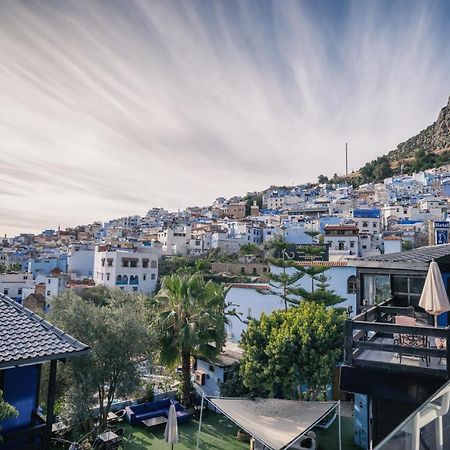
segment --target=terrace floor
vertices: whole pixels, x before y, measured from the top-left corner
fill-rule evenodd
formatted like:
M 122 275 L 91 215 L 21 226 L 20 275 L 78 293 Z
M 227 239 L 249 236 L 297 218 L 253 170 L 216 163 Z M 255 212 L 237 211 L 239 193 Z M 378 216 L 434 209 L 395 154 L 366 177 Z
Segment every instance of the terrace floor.
M 364 350 L 357 356 L 356 360 L 361 360 L 395 364 L 400 364 L 400 360 L 397 354 L 392 352 L 373 350 Z M 401 363 L 402 365 L 427 368 L 426 360 L 419 357 L 403 355 Z M 440 358 L 434 357 L 429 358 L 429 364 L 428 368 L 446 371 L 446 361 L 444 357 L 440 362 Z M 388 344 L 393 344 L 393 339 L 385 337 L 377 337 L 374 342 Z

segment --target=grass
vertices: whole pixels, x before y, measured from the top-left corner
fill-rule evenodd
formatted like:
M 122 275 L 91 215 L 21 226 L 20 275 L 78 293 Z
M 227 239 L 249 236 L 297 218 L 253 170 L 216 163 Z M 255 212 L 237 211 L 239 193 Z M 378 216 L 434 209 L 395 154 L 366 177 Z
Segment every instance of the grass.
M 249 450 L 249 444 L 238 441 L 236 435 L 238 428 L 224 416 L 208 411 L 203 418 L 202 429 L 200 437 L 200 449 L 205 450 Z M 153 430 L 147 429 L 143 426 L 131 426 L 124 424 L 126 431 L 123 446 L 123 450 L 170 450 L 170 445 L 164 441 L 164 426 Z M 179 443 L 174 446 L 174 450 L 191 450 L 196 448 L 198 425 L 198 420 L 194 419 L 187 423 L 179 426 Z M 319 450 L 338 450 L 338 419 L 327 429 L 313 429 L 318 438 Z M 362 450 L 353 444 L 354 427 L 353 429 L 354 418 L 342 417 L 342 450 Z M 57 445 L 56 449 L 67 449 L 67 447 Z
M 202 429 L 200 437 L 200 449 L 223 450 L 236 450 L 249 449 L 249 444 L 237 441 L 236 435 L 238 428 L 225 417 L 211 412 L 208 412 L 202 423 Z M 143 449 L 160 450 L 169 450 L 171 446 L 164 441 L 164 426 L 155 430 L 150 430 L 146 429 L 142 426 L 131 427 L 126 424 L 126 430 L 125 437 L 128 439 L 123 443 L 124 450 L 139 450 Z M 191 450 L 196 448 L 198 425 L 198 420 L 191 420 L 190 422 L 179 426 L 179 443 L 173 447 L 177 450 Z
M 320 450 L 339 450 L 338 439 L 338 420 L 337 418 L 328 429 L 322 429 L 318 428 L 314 429 L 318 439 Z M 356 446 L 353 442 L 354 434 L 354 417 L 341 417 L 341 428 L 342 446 L 342 450 L 361 450 L 361 448 Z

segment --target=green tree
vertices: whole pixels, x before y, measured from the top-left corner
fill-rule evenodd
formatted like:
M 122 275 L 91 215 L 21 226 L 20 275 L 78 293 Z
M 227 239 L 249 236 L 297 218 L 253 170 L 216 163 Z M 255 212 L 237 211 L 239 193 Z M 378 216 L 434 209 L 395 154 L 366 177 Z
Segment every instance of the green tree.
M 0 389 L 0 423 L 4 420 L 10 418 L 16 417 L 18 414 L 16 409 L 11 405 L 5 401 L 4 401 L 3 397 L 3 393 Z
M 283 299 L 285 307 L 286 311 L 289 305 L 298 303 L 298 301 L 292 298 L 290 290 L 292 286 L 294 286 L 297 281 L 305 275 L 297 270 L 291 273 L 286 269 L 294 267 L 293 261 L 286 257 L 286 252 L 288 245 L 282 236 L 276 236 L 267 242 L 265 247 L 268 252 L 268 261 L 274 266 L 281 268 L 282 272 L 278 274 L 271 272 L 268 274 L 271 281 L 277 283 L 281 288 L 281 292 L 268 292 L 272 294 L 275 293 Z
M 139 364 L 152 347 L 150 335 L 144 319 L 146 311 L 144 306 L 145 298 L 138 294 L 127 294 L 117 289 L 92 288 L 83 292 L 82 297 L 71 291 L 67 291 L 52 300 L 51 321 L 69 334 L 90 346 L 90 351 L 87 356 L 69 359 L 66 369 L 70 380 L 69 388 L 64 399 L 64 416 L 77 428 L 90 419 L 90 409 L 99 406 L 100 426 L 105 429 L 108 413 L 115 397 L 133 394 L 140 382 L 138 368 Z
M 158 313 L 153 323 L 157 334 L 159 354 L 161 364 L 171 367 L 181 363 L 182 373 L 182 401 L 187 407 L 190 403 L 191 379 L 191 357 L 195 356 L 213 360 L 217 357 L 225 341 L 226 308 L 225 303 L 225 292 L 222 286 L 209 281 L 205 282 L 202 276 L 197 274 L 192 276 L 182 275 L 174 275 L 164 278 L 161 290 L 151 303 Z
M 257 396 L 298 399 L 298 387 L 303 384 L 307 386 L 307 399 L 315 400 L 323 396 L 327 386 L 331 381 L 334 368 L 342 357 L 344 314 L 332 308 L 326 308 L 323 304 L 314 302 L 302 302 L 298 307 L 283 311 L 276 311 L 268 315 L 262 314 L 259 320 L 251 320 L 241 339 L 241 345 L 244 351 L 244 355 L 240 368 L 244 385 Z
M 258 245 L 257 244 L 249 243 L 250 244 L 245 244 L 240 247 L 240 254 L 243 256 L 262 256 L 263 252 L 262 248 Z
M 329 181 L 328 177 L 327 177 L 323 175 L 319 175 L 318 179 L 318 183 L 321 184 L 325 184 L 329 182 Z

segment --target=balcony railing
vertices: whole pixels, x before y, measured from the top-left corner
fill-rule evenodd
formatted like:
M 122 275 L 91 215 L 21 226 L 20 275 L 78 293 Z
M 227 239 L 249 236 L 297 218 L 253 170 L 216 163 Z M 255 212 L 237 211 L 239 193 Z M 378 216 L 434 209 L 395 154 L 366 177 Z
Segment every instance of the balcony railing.
M 419 323 L 415 326 L 408 326 L 395 324 L 395 316 L 414 316 L 414 309 L 410 307 L 400 307 L 392 306 L 393 300 L 391 299 L 365 311 L 354 318 L 346 320 L 345 327 L 345 364 L 349 366 L 370 367 L 395 371 L 433 374 L 445 378 L 450 378 L 450 349 L 448 345 L 438 348 L 434 345 L 436 338 L 443 339 L 444 344 L 450 342 L 450 328 L 441 328 Z M 409 345 L 399 344 L 403 340 L 395 338 L 402 335 L 412 336 L 419 342 L 426 343 L 426 345 Z M 406 357 L 420 358 L 419 364 L 411 364 Z
M 450 448 L 450 434 L 448 431 L 450 428 L 450 382 L 448 382 L 424 403 L 381 442 L 376 448 L 376 450 L 386 450 L 409 449 L 413 450 L 428 449 L 444 450 Z

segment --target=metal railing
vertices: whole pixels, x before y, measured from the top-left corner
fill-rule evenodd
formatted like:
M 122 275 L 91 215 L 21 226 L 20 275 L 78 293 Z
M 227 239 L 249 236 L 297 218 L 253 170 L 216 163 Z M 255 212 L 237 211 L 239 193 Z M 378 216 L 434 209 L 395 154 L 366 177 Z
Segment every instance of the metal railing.
M 412 372 L 416 373 L 426 371 L 434 371 L 437 376 L 450 378 L 450 349 L 448 345 L 444 348 L 439 348 L 427 346 L 416 346 L 402 345 L 393 340 L 395 335 L 409 335 L 421 337 L 427 342 L 433 338 L 440 338 L 450 342 L 450 328 L 439 328 L 426 325 L 408 326 L 392 323 L 396 315 L 413 316 L 415 310 L 411 307 L 401 307 L 391 306 L 394 299 L 390 299 L 380 304 L 372 307 L 353 318 L 346 320 L 344 331 L 345 340 L 344 344 L 345 364 L 350 366 L 373 367 L 381 367 L 404 372 Z M 409 355 L 429 359 L 433 357 L 439 358 L 439 367 L 421 367 L 382 361 L 370 358 L 370 354 L 361 359 L 361 354 L 367 350 Z M 392 338 L 391 343 L 389 339 L 380 339 L 383 338 Z

